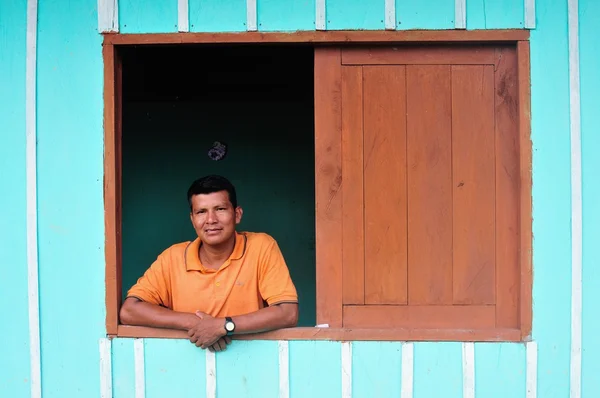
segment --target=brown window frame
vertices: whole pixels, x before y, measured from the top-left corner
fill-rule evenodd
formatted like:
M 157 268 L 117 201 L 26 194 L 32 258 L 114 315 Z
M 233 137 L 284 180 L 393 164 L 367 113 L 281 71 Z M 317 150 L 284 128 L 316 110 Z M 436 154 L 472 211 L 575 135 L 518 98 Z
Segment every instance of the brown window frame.
M 511 43 L 517 46 L 519 115 L 520 207 L 520 327 L 516 329 L 471 330 L 465 329 L 341 329 L 341 314 L 342 278 L 337 274 L 339 269 L 329 264 L 342 262 L 341 224 L 327 212 L 331 197 L 331 189 L 341 184 L 341 158 L 339 134 L 341 130 L 340 108 L 330 89 L 323 88 L 315 80 L 315 128 L 326 133 L 317 136 L 315 148 L 316 226 L 316 266 L 317 324 L 328 324 L 329 328 L 301 327 L 235 337 L 250 340 L 365 340 L 390 341 L 525 341 L 530 339 L 532 323 L 532 237 L 530 103 L 529 30 L 452 30 L 447 31 L 351 31 L 272 33 L 247 32 L 235 33 L 105 34 L 103 44 L 104 74 L 104 171 L 105 241 L 106 327 L 107 335 L 113 337 L 188 338 L 184 331 L 123 325 L 119 324 L 118 314 L 121 303 L 121 142 L 121 65 L 118 51 L 121 46 L 164 44 L 237 43 L 307 43 L 315 46 L 328 45 L 346 46 L 354 44 L 436 43 Z M 315 68 L 321 67 L 316 56 Z M 329 284 L 323 281 L 338 281 Z

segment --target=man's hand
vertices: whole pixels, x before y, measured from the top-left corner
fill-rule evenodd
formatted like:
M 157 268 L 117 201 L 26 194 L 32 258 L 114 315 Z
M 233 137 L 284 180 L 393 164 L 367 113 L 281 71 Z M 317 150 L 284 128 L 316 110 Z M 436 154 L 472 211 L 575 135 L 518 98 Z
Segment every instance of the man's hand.
M 224 327 L 224 321 L 221 319 L 214 318 L 207 314 L 197 311 L 196 316 L 202 320 L 188 330 L 188 335 L 192 343 L 199 347 L 204 349 L 209 348 L 210 351 L 219 351 L 224 350 L 231 340 L 226 334 Z

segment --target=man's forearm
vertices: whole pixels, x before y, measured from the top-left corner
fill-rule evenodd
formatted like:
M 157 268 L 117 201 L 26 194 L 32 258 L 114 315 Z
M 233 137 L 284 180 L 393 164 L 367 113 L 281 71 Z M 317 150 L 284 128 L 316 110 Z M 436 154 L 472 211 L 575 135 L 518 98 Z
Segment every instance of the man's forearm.
M 134 299 L 127 299 L 124 304 L 120 312 L 120 320 L 124 324 L 139 326 L 146 326 L 173 329 L 188 330 L 200 320 L 196 315 L 189 313 L 178 312 L 159 306 Z
M 234 334 L 243 334 L 263 332 L 276 329 L 294 327 L 296 326 L 298 317 L 298 308 L 297 304 L 289 303 L 282 304 L 264 308 L 252 313 L 233 317 L 232 318 L 236 326 Z

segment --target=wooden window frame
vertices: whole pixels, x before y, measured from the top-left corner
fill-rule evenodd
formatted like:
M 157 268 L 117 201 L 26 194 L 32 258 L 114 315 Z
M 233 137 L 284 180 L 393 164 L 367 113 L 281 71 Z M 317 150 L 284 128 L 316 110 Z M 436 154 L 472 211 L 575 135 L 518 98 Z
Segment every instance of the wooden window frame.
M 237 33 L 104 34 L 103 44 L 104 74 L 104 163 L 106 323 L 107 335 L 111 337 L 168 338 L 187 338 L 185 331 L 123 325 L 119 324 L 118 314 L 122 300 L 121 253 L 121 64 L 118 52 L 119 47 L 134 45 L 220 43 L 306 43 L 316 46 L 332 44 L 342 46 L 355 44 L 432 43 L 513 43 L 517 49 L 517 69 L 519 108 L 518 114 L 520 177 L 520 301 L 520 328 L 511 329 L 469 330 L 463 329 L 358 329 L 341 328 L 342 312 L 342 278 L 338 274 L 340 268 L 329 265 L 342 262 L 341 217 L 341 198 L 338 193 L 341 183 L 341 121 L 339 97 L 329 88 L 324 88 L 315 81 L 315 131 L 325 131 L 315 141 L 316 233 L 316 266 L 317 324 L 327 323 L 329 328 L 301 327 L 234 337 L 246 340 L 363 340 L 386 341 L 493 341 L 517 342 L 530 340 L 532 321 L 532 225 L 531 176 L 529 30 L 450 30 L 445 31 L 351 31 L 272 33 L 249 32 Z M 321 67 L 316 56 L 315 68 Z

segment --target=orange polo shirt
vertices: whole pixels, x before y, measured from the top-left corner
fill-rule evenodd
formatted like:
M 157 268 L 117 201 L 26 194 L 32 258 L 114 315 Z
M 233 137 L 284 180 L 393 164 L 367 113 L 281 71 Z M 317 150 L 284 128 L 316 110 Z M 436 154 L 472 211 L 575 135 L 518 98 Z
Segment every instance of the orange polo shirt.
M 160 254 L 157 259 L 137 282 L 128 292 L 127 297 L 135 297 L 143 301 L 166 307 L 175 311 L 194 313 L 197 309 L 214 317 L 234 316 L 241 315 L 256 311 L 265 306 L 264 302 L 270 305 L 286 302 L 298 303 L 298 296 L 282 254 L 275 240 L 266 233 L 236 232 L 236 243 L 230 258 L 217 270 L 205 268 L 199 258 L 200 239 L 173 245 Z

